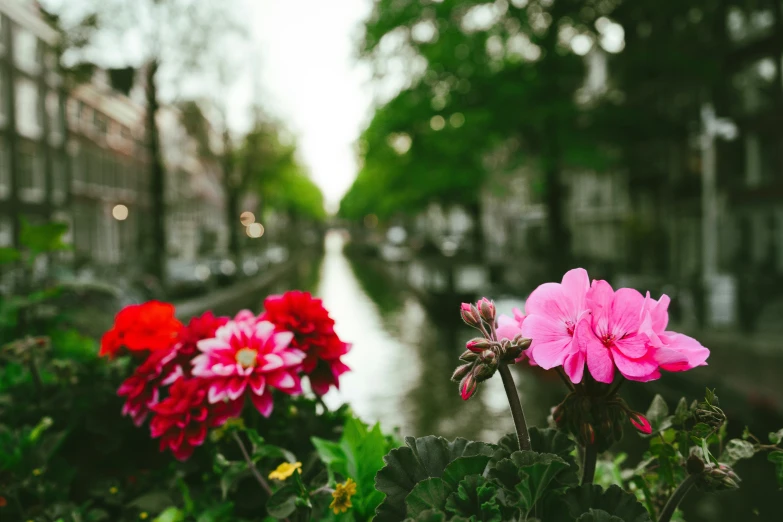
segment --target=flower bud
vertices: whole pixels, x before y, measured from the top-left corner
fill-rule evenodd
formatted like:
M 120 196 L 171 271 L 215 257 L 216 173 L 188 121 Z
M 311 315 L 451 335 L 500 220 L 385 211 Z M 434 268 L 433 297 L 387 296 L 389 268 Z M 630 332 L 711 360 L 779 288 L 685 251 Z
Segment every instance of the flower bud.
M 477 383 L 472 373 L 467 374 L 460 383 L 460 393 L 463 400 L 468 400 L 475 392 L 477 388 Z
M 466 348 L 471 351 L 478 353 L 490 347 L 491 345 L 491 341 L 485 338 L 474 338 L 466 343 Z
M 473 364 L 465 364 L 457 367 L 454 372 L 451 378 L 452 382 L 460 382 L 472 369 Z
M 702 480 L 702 488 L 708 491 L 718 491 L 735 489 L 739 488 L 740 479 L 736 473 L 728 466 L 724 464 L 707 464 L 701 474 Z
M 583 423 L 580 428 L 580 435 L 584 444 L 595 444 L 595 431 L 593 427 L 590 423 Z
M 689 456 L 686 462 L 686 469 L 690 475 L 701 473 L 704 469 L 704 463 L 701 458 L 693 454 Z
M 461 306 L 460 313 L 463 320 L 467 325 L 476 328 L 480 328 L 481 322 L 478 309 L 474 305 L 466 303 L 462 303 Z
M 480 318 L 486 322 L 491 325 L 495 324 L 496 309 L 494 303 L 485 297 L 483 297 L 478 303 L 478 307 Z
M 475 352 L 468 350 L 461 355 L 459 359 L 465 362 L 471 362 L 477 360 L 479 356 L 479 354 Z
M 525 350 L 529 348 L 531 344 L 532 340 L 524 337 L 519 333 L 513 340 L 513 345 L 517 347 L 521 350 Z
M 629 419 L 632 425 L 640 432 L 644 434 L 648 435 L 652 433 L 652 428 L 650 423 L 645 416 L 637 412 L 629 412 Z
M 697 423 L 704 423 L 717 430 L 727 421 L 726 416 L 722 409 L 716 406 L 711 405 L 705 402 L 698 404 L 694 412 L 694 417 Z
M 475 378 L 476 382 L 482 382 L 492 377 L 497 369 L 497 364 L 477 364 L 473 370 L 473 374 Z

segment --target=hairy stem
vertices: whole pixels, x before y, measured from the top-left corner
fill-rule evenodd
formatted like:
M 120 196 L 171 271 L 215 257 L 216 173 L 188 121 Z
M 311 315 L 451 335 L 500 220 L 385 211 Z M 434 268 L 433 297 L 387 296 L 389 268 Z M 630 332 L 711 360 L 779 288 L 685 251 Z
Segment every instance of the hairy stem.
M 695 483 L 699 475 L 695 474 L 696 475 L 689 475 L 678 487 L 674 492 L 666 504 L 659 517 L 658 522 L 669 522 L 680 503 L 691 489 Z
M 595 444 L 588 444 L 585 446 L 583 466 L 582 484 L 592 484 L 593 482 L 596 468 L 597 456 L 597 448 Z
M 528 431 L 524 414 L 515 384 L 512 376 L 507 364 L 501 362 L 498 368 L 510 406 L 511 411 L 515 426 L 520 449 L 524 451 L 530 451 L 531 447 L 530 436 Z
M 622 385 L 625 381 L 625 378 L 621 375 L 617 381 L 611 385 L 606 395 L 610 396 L 617 393 Z
M 272 492 L 271 488 L 267 482 L 260 473 L 253 462 L 245 446 L 237 432 L 233 432 L 232 434 L 239 447 L 248 466 L 255 478 L 266 493 L 271 496 Z

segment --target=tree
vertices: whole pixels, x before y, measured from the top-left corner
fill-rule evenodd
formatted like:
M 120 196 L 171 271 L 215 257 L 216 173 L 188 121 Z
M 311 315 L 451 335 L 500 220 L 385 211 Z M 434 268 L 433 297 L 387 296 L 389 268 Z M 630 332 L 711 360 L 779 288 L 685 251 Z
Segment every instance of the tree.
M 540 168 L 549 228 L 548 264 L 557 274 L 567 267 L 570 257 L 570 239 L 564 216 L 563 171 L 568 168 L 594 166 L 606 160 L 600 148 L 586 137 L 591 124 L 588 113 L 574 99 L 585 80 L 585 60 L 573 51 L 566 36 L 587 33 L 600 11 L 584 11 L 586 2 L 571 0 L 496 1 L 462 0 L 429 4 L 412 0 L 379 0 L 366 26 L 361 55 L 375 65 L 379 76 L 386 77 L 389 69 L 410 71 L 402 91 L 378 109 L 362 140 L 364 167 L 344 202 L 346 214 L 374 205 L 384 215 L 400 209 L 414 210 L 433 200 L 466 205 L 478 213 L 478 192 L 487 179 L 486 159 L 501 146 L 513 144 L 512 163 L 537 163 Z M 409 149 L 393 157 L 394 144 L 402 136 Z M 378 196 L 361 204 L 361 194 Z

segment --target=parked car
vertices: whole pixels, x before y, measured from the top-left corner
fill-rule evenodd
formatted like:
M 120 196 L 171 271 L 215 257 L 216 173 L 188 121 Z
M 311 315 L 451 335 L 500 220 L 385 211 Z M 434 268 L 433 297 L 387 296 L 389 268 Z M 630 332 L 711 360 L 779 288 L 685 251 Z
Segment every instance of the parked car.
M 205 293 L 214 287 L 215 282 L 212 278 L 212 273 L 207 263 L 203 261 L 199 261 L 175 259 L 167 261 L 167 279 L 166 283 L 168 295 L 172 297 L 186 297 L 198 295 Z

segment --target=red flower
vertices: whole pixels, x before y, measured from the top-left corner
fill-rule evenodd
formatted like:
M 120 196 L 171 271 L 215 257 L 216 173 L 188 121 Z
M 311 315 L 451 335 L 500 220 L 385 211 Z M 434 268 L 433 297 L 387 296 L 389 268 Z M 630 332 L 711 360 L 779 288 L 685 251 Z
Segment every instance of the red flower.
M 334 330 L 334 322 L 323 305 L 321 299 L 314 298 L 309 292 L 289 291 L 282 295 L 268 296 L 264 303 L 265 313 L 258 319 L 273 322 L 279 331 L 294 332 L 294 338 L 290 346 L 302 350 L 306 355 L 302 365 L 302 371 L 309 375 L 313 391 L 320 395 L 325 394 L 332 385 L 339 388 L 339 376 L 350 369 L 339 359 L 349 351 L 350 345 L 341 341 Z
M 187 326 L 183 327 L 179 335 L 179 343 L 175 346 L 176 356 L 173 362 L 181 367 L 182 373 L 185 377 L 190 378 L 192 374 L 192 366 L 191 362 L 194 357 L 201 353 L 197 347 L 198 341 L 215 337 L 215 332 L 229 321 L 229 317 L 216 317 L 210 310 L 199 317 L 195 317 L 191 319 Z
M 140 365 L 132 375 L 122 383 L 117 392 L 119 396 L 128 397 L 122 411 L 123 415 L 129 415 L 136 426 L 140 426 L 146 418 L 152 406 L 159 402 L 160 387 L 170 384 L 182 376 L 182 369 L 173 362 L 177 352 L 172 349 L 167 351 L 153 351 L 144 363 Z
M 198 379 L 179 379 L 171 387 L 169 397 L 151 407 L 155 414 L 150 425 L 152 438 L 160 438 L 160 451 L 170 449 L 177 459 L 183 461 L 189 458 L 195 449 L 205 441 L 208 429 L 222 425 L 229 419 L 238 415 L 242 407 L 242 400 L 222 402 L 210 406 L 207 400 L 206 381 Z
M 173 305 L 157 301 L 150 301 L 139 305 L 131 305 L 121 310 L 115 318 L 114 327 L 103 335 L 99 355 L 114 357 L 123 346 L 131 351 L 149 351 L 167 350 L 175 341 L 183 325 L 174 317 L 175 310 Z

